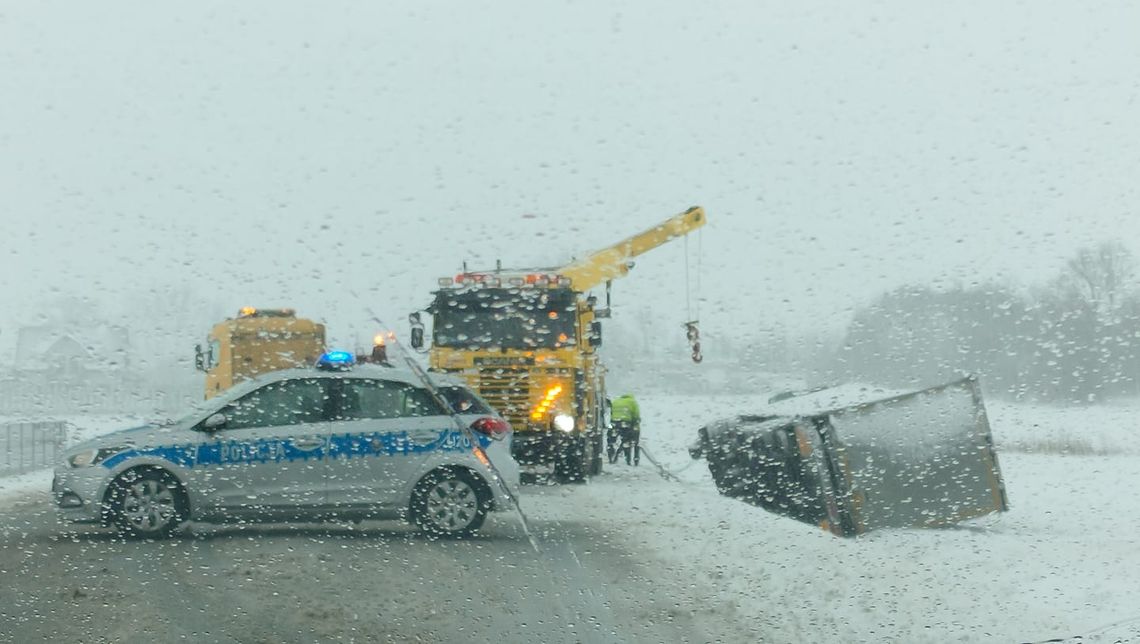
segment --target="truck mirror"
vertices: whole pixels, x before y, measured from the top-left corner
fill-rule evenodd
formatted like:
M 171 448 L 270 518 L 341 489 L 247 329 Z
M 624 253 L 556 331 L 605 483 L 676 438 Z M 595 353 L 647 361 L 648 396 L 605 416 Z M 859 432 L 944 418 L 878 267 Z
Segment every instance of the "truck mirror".
M 594 347 L 594 348 L 602 346 L 602 327 L 601 323 L 597 321 L 592 321 L 590 325 L 588 341 L 590 347 Z
M 205 355 L 200 344 L 195 346 L 195 368 L 200 371 L 206 371 L 205 360 Z
M 411 330 L 410 343 L 413 348 L 419 350 L 424 346 L 424 329 L 421 327 L 413 327 Z

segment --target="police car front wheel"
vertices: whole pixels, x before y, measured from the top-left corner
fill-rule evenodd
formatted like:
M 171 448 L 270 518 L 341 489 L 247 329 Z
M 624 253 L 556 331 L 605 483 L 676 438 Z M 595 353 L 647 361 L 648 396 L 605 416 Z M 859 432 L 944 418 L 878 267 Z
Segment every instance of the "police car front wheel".
M 417 485 L 411 501 L 413 518 L 416 524 L 427 533 L 437 536 L 468 536 L 480 528 L 484 522 L 490 505 L 490 494 L 474 475 L 463 471 L 449 470 L 439 470 L 428 475 Z
M 161 470 L 131 470 L 119 476 L 113 483 L 109 492 L 108 505 L 111 520 L 122 533 L 129 536 L 143 538 L 158 538 L 167 536 L 186 519 L 186 497 L 179 482 L 170 474 Z

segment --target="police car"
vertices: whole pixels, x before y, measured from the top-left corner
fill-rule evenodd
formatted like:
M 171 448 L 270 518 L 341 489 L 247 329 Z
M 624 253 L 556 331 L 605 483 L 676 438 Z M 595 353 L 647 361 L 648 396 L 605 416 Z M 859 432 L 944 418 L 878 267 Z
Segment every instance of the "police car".
M 479 529 L 489 511 L 509 509 L 511 499 L 496 479 L 496 471 L 511 488 L 517 483 L 519 469 L 511 454 L 512 431 L 510 425 L 473 392 L 458 382 L 432 377 L 436 388 L 452 409 L 444 409 L 413 372 L 375 365 L 352 366 L 351 354 L 333 353 L 321 357 L 324 370 L 293 369 L 271 373 L 235 386 L 171 424 L 118 431 L 69 449 L 54 474 L 53 498 L 61 513 L 70 520 L 114 525 L 127 535 L 148 538 L 167 536 L 184 521 L 236 521 L 361 520 L 368 518 L 408 518 L 427 532 L 443 536 L 465 536 Z M 460 431 L 456 418 L 471 432 Z

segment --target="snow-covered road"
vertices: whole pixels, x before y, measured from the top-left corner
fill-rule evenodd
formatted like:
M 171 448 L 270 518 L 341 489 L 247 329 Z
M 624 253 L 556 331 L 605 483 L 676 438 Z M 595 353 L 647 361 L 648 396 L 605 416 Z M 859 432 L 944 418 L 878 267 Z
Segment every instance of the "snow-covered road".
M 690 461 L 685 449 L 701 422 L 740 411 L 756 411 L 763 401 L 745 398 L 646 398 L 644 444 L 683 481 L 664 481 L 645 461 L 638 469 L 619 464 L 584 486 L 525 486 L 521 495 L 544 552 L 533 554 L 511 515 L 494 515 L 483 538 L 468 542 L 427 541 L 398 523 L 367 523 L 361 526 L 192 527 L 188 534 L 164 543 L 122 543 L 101 529 L 61 527 L 50 516 L 44 473 L 0 483 L 0 570 L 7 582 L 0 591 L 1 636 L 21 641 L 46 638 L 151 640 L 157 633 L 229 641 L 340 639 L 445 641 L 492 638 L 533 641 L 978 641 L 1033 641 L 1081 635 L 1084 642 L 1140 640 L 1140 538 L 1130 524 L 1140 505 L 1132 492 L 1140 481 L 1140 459 L 1126 447 L 1117 454 L 1046 454 L 1082 438 L 1099 449 L 1131 437 L 1129 407 L 1070 410 L 991 404 L 990 411 L 1003 469 L 1012 511 L 946 530 L 890 530 L 847 541 L 716 494 L 703 462 Z M 155 630 L 120 630 L 137 623 L 140 611 Z
M 608 542 L 594 520 L 534 518 L 542 552 L 534 552 L 511 517 L 495 515 L 478 538 L 464 541 L 430 540 L 399 522 L 370 522 L 360 525 L 195 526 L 163 542 L 122 541 L 107 529 L 58 525 L 42 489 L 0 509 L 0 576 L 0 641 L 139 642 L 173 641 L 266 642 L 356 641 L 361 642 L 466 642 L 470 641 L 603 642 L 630 641 L 674 642 L 739 641 L 749 635 L 736 621 L 723 619 L 722 610 L 703 601 L 712 590 L 680 581 L 649 554 L 626 551 L 623 543 Z

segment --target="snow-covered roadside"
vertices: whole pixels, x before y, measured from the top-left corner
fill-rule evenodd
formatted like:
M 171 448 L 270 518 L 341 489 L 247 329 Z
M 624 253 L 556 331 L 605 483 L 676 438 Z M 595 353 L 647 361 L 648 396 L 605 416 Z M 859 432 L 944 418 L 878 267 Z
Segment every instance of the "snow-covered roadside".
M 537 489 L 525 494 L 538 515 L 607 525 L 608 534 L 672 570 L 671 575 L 717 589 L 706 601 L 730 607 L 738 618 L 776 641 L 1029 641 L 1091 633 L 1099 627 L 1135 618 L 1082 641 L 1140 640 L 1140 575 L 1140 538 L 1126 520 L 1140 511 L 1140 499 L 1128 493 L 1140 479 L 1140 458 L 1133 456 L 1075 456 L 999 451 L 1012 511 L 951 529 L 883 531 L 856 539 L 839 539 L 817 529 L 718 495 L 703 461 L 691 461 L 685 450 L 703 421 L 744 411 L 757 412 L 757 400 L 739 399 L 643 397 L 643 441 L 658 459 L 678 472 L 684 483 L 665 482 L 644 461 L 639 469 L 618 465 L 586 486 Z M 1046 424 L 1064 428 L 1071 417 L 1114 416 L 1115 409 L 1085 408 L 1055 417 L 1051 408 L 1000 405 L 990 411 L 995 435 L 1017 436 Z M 1025 419 L 1007 432 L 1012 419 Z
M 105 416 L 73 416 L 60 419 L 69 423 L 68 443 L 72 444 L 85 441 L 114 431 L 144 425 L 155 420 L 131 415 L 107 415 Z
M 76 416 L 41 417 L 33 419 L 19 417 L 0 417 L 0 424 L 7 423 L 37 421 L 62 421 L 67 423 L 65 445 L 72 445 L 116 430 L 143 424 L 145 420 L 135 416 L 110 415 Z M 52 468 L 44 468 L 24 473 L 0 476 L 0 507 L 6 507 L 24 500 L 45 495 L 51 490 Z
M 590 517 L 609 528 L 607 538 L 618 539 L 671 570 L 671 576 L 717 589 L 706 601 L 728 607 L 735 618 L 778 641 L 1028 641 L 1090 633 L 1097 628 L 1140 615 L 1135 599 L 1140 593 L 1140 537 L 1120 521 L 1140 509 L 1140 501 L 1115 494 L 1140 478 L 1140 459 L 1116 457 L 1073 457 L 1015 454 L 1007 458 L 1006 469 L 1013 509 L 1008 513 L 954 529 L 882 531 L 859 539 L 839 539 L 819 530 L 718 495 L 710 484 L 698 483 L 689 475 L 683 485 L 664 481 L 647 468 L 616 467 L 586 487 L 536 490 L 527 501 L 566 520 Z M 1140 637 L 1139 621 L 1111 629 L 1101 635 Z
M 50 468 L 0 477 L 0 507 L 7 507 L 15 503 L 34 497 L 41 497 L 49 492 L 51 487 L 52 473 Z
M 1128 399 L 1112 404 L 1103 404 L 1075 407 L 1024 404 L 1001 401 L 987 401 L 986 407 L 998 451 L 1015 451 L 1031 453 L 1074 454 L 1123 454 L 1140 455 L 1140 424 L 1136 420 L 1140 415 L 1140 400 Z
M 136 415 L 105 414 L 107 415 L 56 415 L 38 416 L 33 418 L 20 416 L 0 416 L 0 425 L 25 422 L 63 422 L 67 424 L 66 443 L 68 445 L 84 441 L 116 430 L 134 427 L 153 421 Z

